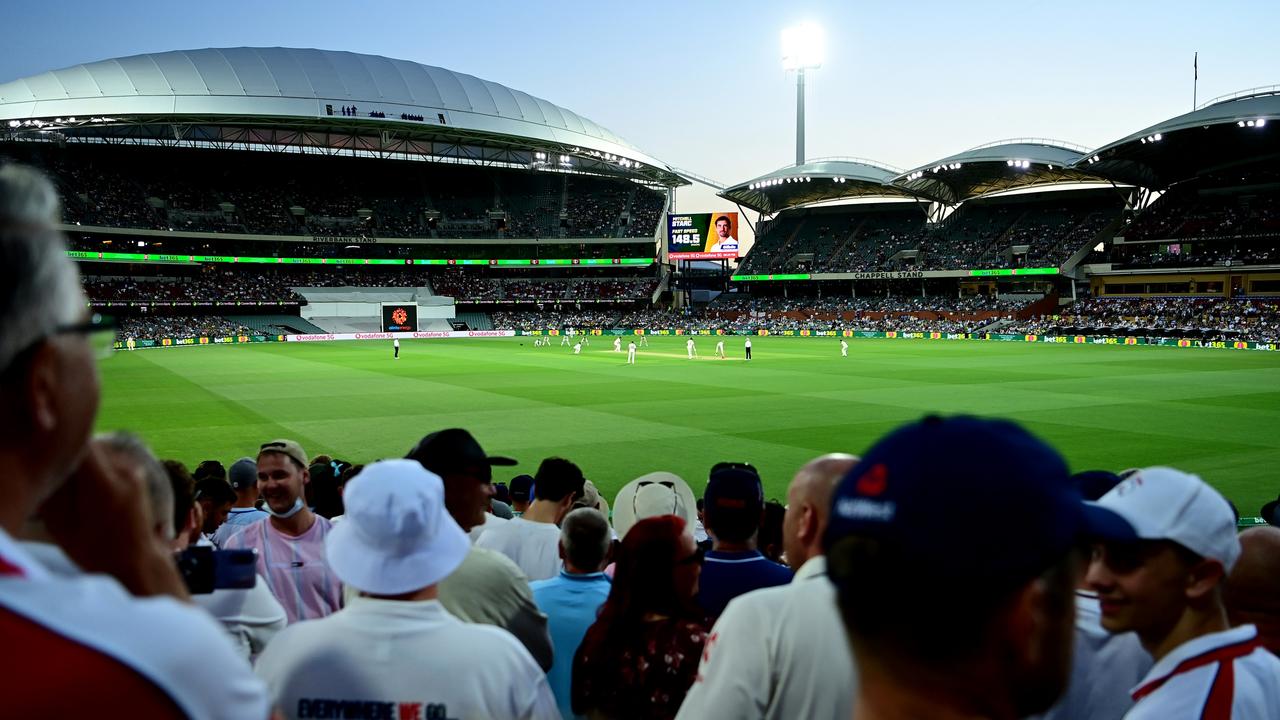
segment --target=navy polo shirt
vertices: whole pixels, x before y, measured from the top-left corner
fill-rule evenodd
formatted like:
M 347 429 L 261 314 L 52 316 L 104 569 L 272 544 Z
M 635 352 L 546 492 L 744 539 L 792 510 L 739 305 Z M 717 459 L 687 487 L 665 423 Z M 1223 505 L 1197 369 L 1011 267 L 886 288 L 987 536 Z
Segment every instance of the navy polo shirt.
M 768 560 L 758 551 L 736 552 L 708 551 L 700 576 L 698 601 L 710 618 L 718 617 L 733 598 L 758 589 L 788 584 L 792 581 L 793 572 L 787 567 Z

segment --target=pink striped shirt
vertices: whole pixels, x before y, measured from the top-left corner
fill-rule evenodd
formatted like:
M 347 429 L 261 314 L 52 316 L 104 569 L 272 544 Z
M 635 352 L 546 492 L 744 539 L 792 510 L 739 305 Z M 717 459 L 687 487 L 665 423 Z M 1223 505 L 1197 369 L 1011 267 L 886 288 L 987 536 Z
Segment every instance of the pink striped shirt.
M 250 524 L 227 540 L 223 549 L 253 549 L 257 551 L 258 572 L 265 579 L 270 590 L 283 607 L 290 624 L 302 620 L 320 619 L 342 608 L 342 586 L 340 581 L 327 565 L 324 550 L 325 540 L 331 528 L 331 522 L 323 517 L 317 515 L 312 527 L 299 536 L 288 535 L 274 528 L 268 517 Z

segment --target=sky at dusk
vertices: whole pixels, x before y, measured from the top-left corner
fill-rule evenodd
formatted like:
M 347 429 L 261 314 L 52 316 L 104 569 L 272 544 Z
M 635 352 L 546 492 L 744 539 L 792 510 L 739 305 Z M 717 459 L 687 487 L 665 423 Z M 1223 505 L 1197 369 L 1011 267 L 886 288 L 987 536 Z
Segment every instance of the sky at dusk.
M 522 90 L 591 118 L 656 158 L 725 183 L 744 181 L 794 161 L 795 77 L 780 66 L 780 31 L 803 20 L 825 27 L 827 50 L 823 67 L 807 74 L 807 157 L 862 156 L 907 169 L 986 142 L 1011 137 L 1046 137 L 1096 147 L 1192 108 L 1193 53 L 1199 51 L 1199 101 L 1246 88 L 1280 83 L 1280 2 L 1000 1 L 881 3 L 861 2 L 598 2 L 335 2 L 331 0 L 196 3 L 52 1 L 11 4 L 3 13 L 5 51 L 0 56 L 0 82 L 80 63 L 147 52 L 210 47 L 263 46 L 309 47 L 377 54 L 450 68 Z M 702 187 L 680 192 L 680 210 L 733 209 Z

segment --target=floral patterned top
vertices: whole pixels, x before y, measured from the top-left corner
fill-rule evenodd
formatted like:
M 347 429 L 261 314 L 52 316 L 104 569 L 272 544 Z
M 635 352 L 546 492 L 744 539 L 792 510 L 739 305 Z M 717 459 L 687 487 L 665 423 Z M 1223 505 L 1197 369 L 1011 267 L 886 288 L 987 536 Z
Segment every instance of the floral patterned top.
M 662 720 L 674 718 L 695 678 L 708 631 L 704 623 L 683 619 L 664 619 L 645 623 L 646 633 L 630 639 L 617 657 L 593 657 L 584 641 L 574 661 L 572 688 L 572 699 L 575 710 L 593 717 L 603 717 L 618 720 Z M 598 623 L 587 632 L 587 638 L 603 630 Z

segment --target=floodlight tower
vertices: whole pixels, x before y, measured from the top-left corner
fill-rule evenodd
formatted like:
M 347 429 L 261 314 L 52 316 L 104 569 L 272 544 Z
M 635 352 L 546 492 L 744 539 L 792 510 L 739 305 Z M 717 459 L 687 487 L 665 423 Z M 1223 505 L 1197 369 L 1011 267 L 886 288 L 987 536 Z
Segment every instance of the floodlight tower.
M 825 37 L 822 28 L 810 21 L 782 31 L 782 50 L 784 70 L 797 70 L 796 165 L 802 165 L 805 161 L 804 138 L 805 129 L 804 108 L 804 78 L 806 69 L 816 69 L 820 67 L 823 59 Z

